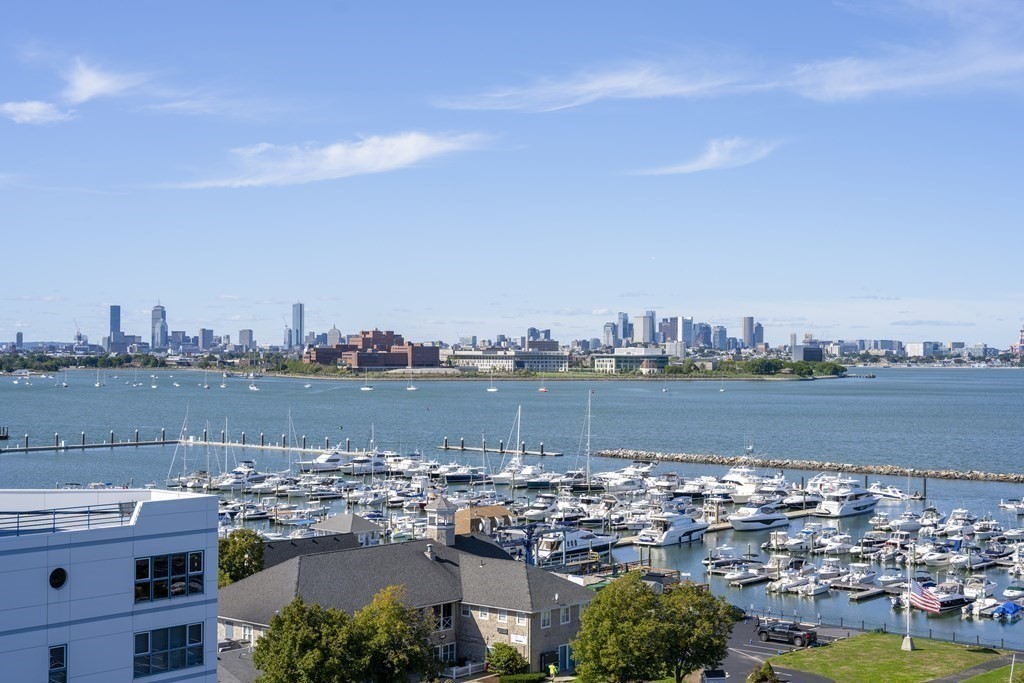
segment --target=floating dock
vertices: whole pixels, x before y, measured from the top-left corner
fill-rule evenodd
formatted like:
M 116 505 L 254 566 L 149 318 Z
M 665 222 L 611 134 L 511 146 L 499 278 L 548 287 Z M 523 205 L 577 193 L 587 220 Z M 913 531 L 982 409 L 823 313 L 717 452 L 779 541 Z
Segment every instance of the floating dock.
M 520 442 L 520 449 L 506 449 L 503 440 L 499 440 L 497 449 L 492 447 L 488 448 L 486 440 L 483 440 L 481 446 L 476 447 L 470 446 L 465 446 L 465 438 L 460 438 L 458 444 L 454 445 L 450 443 L 448 437 L 445 437 L 442 444 L 436 448 L 445 451 L 476 452 L 481 453 L 496 453 L 500 455 L 510 454 L 558 457 L 565 455 L 562 452 L 546 451 L 542 441 L 539 445 L 539 450 L 527 450 L 525 442 Z

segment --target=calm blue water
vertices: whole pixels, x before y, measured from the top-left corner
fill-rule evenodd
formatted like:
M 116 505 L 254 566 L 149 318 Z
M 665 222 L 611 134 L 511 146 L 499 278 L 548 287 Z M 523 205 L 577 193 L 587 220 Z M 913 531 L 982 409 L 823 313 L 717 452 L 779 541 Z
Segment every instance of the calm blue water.
M 218 440 L 226 418 L 230 439 L 258 440 L 260 432 L 275 442 L 287 431 L 290 410 L 296 434 L 314 443 L 351 439 L 353 449 L 366 446 L 373 424 L 379 448 L 417 449 L 440 460 L 482 461 L 480 454 L 462 456 L 433 450 L 445 438 L 477 446 L 485 433 L 490 447 L 509 440 L 517 406 L 522 406 L 522 437 L 530 448 L 564 451 L 564 458 L 546 458 L 548 468 L 565 469 L 578 464 L 587 394 L 592 389 L 592 449 L 628 448 L 674 452 L 738 454 L 751 442 L 760 455 L 919 467 L 1019 472 L 1024 466 L 1024 374 L 1020 370 L 952 369 L 881 369 L 877 378 L 794 382 L 728 382 L 723 393 L 718 382 L 552 382 L 547 393 L 538 393 L 539 382 L 500 382 L 498 393 L 487 393 L 482 382 L 422 381 L 417 392 L 407 392 L 403 382 L 375 382 L 375 392 L 359 391 L 360 382 L 314 381 L 311 389 L 302 388 L 305 380 L 269 378 L 258 381 L 261 392 L 248 391 L 248 380 L 226 379 L 227 388 L 220 389 L 221 376 L 209 373 L 210 390 L 202 390 L 203 372 L 158 371 L 154 391 L 149 371 L 137 373 L 144 387 L 131 387 L 135 372 L 107 373 L 105 387 L 95 388 L 95 372 L 68 372 L 69 389 L 55 388 L 55 380 L 32 379 L 32 387 L 0 378 L 0 425 L 8 426 L 14 443 L 27 433 L 33 446 L 52 442 L 56 431 L 67 442 L 76 442 L 84 430 L 88 441 L 131 438 L 138 428 L 143 439 L 156 437 L 164 427 L 170 437 L 176 436 L 188 411 L 189 432 L 196 436 L 208 427 L 212 440 Z M 161 482 L 171 466 L 172 446 L 59 453 L 0 454 L 0 487 L 45 487 L 68 481 Z M 843 593 L 813 600 L 766 595 L 762 587 L 731 589 L 714 577 L 710 583 L 737 604 L 805 616 L 901 628 L 902 620 L 883 599 L 853 607 Z M 1024 487 L 1001 484 L 929 480 L 929 501 L 946 511 L 958 506 L 995 514 L 1007 528 L 1024 524 L 996 507 L 1000 498 L 1024 496 Z M 959 615 L 936 618 L 914 613 L 914 629 L 1007 640 L 1024 647 L 1024 626 L 960 621 Z M 654 564 L 682 569 L 702 579 L 700 558 L 716 543 L 758 547 L 768 534 L 726 532 L 698 547 L 654 550 Z M 262 469 L 283 469 L 289 460 L 286 454 L 248 451 Z M 688 475 L 723 473 L 723 467 L 662 465 Z M 223 448 L 190 449 L 190 458 L 225 458 Z M 624 467 L 622 460 L 594 459 L 594 470 Z M 867 529 L 865 518 L 843 523 L 854 536 Z M 1009 581 L 1004 571 L 989 571 L 1002 589 Z M 624 560 L 635 556 L 633 548 L 617 551 Z M 906 489 L 906 479 L 889 481 Z M 789 472 L 795 480 L 808 473 Z M 242 458 L 237 449 L 228 458 Z

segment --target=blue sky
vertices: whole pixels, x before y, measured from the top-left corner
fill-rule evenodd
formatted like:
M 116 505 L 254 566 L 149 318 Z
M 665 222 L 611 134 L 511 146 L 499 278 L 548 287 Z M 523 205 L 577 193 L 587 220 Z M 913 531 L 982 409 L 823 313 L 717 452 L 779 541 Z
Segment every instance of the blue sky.
M 1003 348 L 1015 341 L 1024 313 L 1019 261 L 1024 106 L 1024 5 L 1005 2 L 807 2 L 786 3 L 298 3 L 24 3 L 6 8 L 0 28 L 0 213 L 6 241 L 0 339 L 69 339 L 77 322 L 97 342 L 106 330 L 106 305 L 120 303 L 125 331 L 148 337 L 148 311 L 158 299 L 167 307 L 170 329 L 255 330 L 258 341 L 278 342 L 292 301 L 306 302 L 308 329 L 388 327 L 415 339 L 453 340 L 460 334 L 522 334 L 527 326 L 550 327 L 561 340 L 595 336 L 616 311 L 687 315 L 738 331 L 742 315 L 756 315 L 773 344 L 808 330 L 826 338 L 984 341 Z

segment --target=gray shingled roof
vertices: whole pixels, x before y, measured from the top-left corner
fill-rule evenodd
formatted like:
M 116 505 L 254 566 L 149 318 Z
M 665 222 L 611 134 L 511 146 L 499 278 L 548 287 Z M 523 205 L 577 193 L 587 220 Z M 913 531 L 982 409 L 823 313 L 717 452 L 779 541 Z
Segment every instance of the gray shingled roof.
M 383 531 L 383 527 L 358 515 L 350 513 L 343 513 L 331 516 L 313 525 L 314 530 L 325 531 L 333 533 L 354 533 L 378 531 L 379 532 Z
M 407 605 L 418 607 L 462 600 L 474 604 L 530 612 L 589 601 L 593 595 L 589 590 L 535 567 L 511 560 L 505 552 L 484 537 L 475 534 L 456 537 L 456 548 L 425 540 L 303 555 L 292 558 L 219 590 L 219 617 L 266 625 L 277 612 L 299 595 L 306 601 L 352 613 L 368 604 L 379 590 L 392 585 L 405 585 Z M 424 553 L 430 544 L 436 556 L 432 561 Z
M 463 603 L 528 612 L 534 612 L 572 604 L 588 603 L 593 597 L 593 592 L 581 586 L 534 566 L 510 559 L 472 558 L 467 556 L 460 569 Z
M 264 548 L 264 569 L 269 568 L 297 556 L 330 551 L 351 549 L 359 547 L 358 538 L 353 534 L 331 534 L 323 536 L 301 539 L 292 539 L 266 542 Z

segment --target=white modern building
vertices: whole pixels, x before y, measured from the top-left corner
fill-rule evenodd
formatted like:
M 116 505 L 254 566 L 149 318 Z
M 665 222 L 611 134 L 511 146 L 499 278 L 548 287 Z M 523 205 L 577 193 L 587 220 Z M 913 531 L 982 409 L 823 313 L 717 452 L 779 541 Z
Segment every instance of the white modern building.
M 594 364 L 594 371 L 598 373 L 617 374 L 625 372 L 639 372 L 643 374 L 654 374 L 664 372 L 669 360 L 669 355 L 659 348 L 645 347 L 616 348 L 612 354 L 596 354 L 592 356 Z
M 512 372 L 516 370 L 525 370 L 535 372 L 567 372 L 569 368 L 569 353 L 556 351 L 488 349 L 486 350 L 462 350 L 450 353 L 447 358 L 454 367 L 475 367 L 481 372 Z
M 0 679 L 7 681 L 48 681 L 52 683 L 112 683 L 139 679 L 156 683 L 192 681 L 217 682 L 217 499 L 213 496 L 153 490 L 111 489 L 79 489 L 75 490 L 0 490 Z

